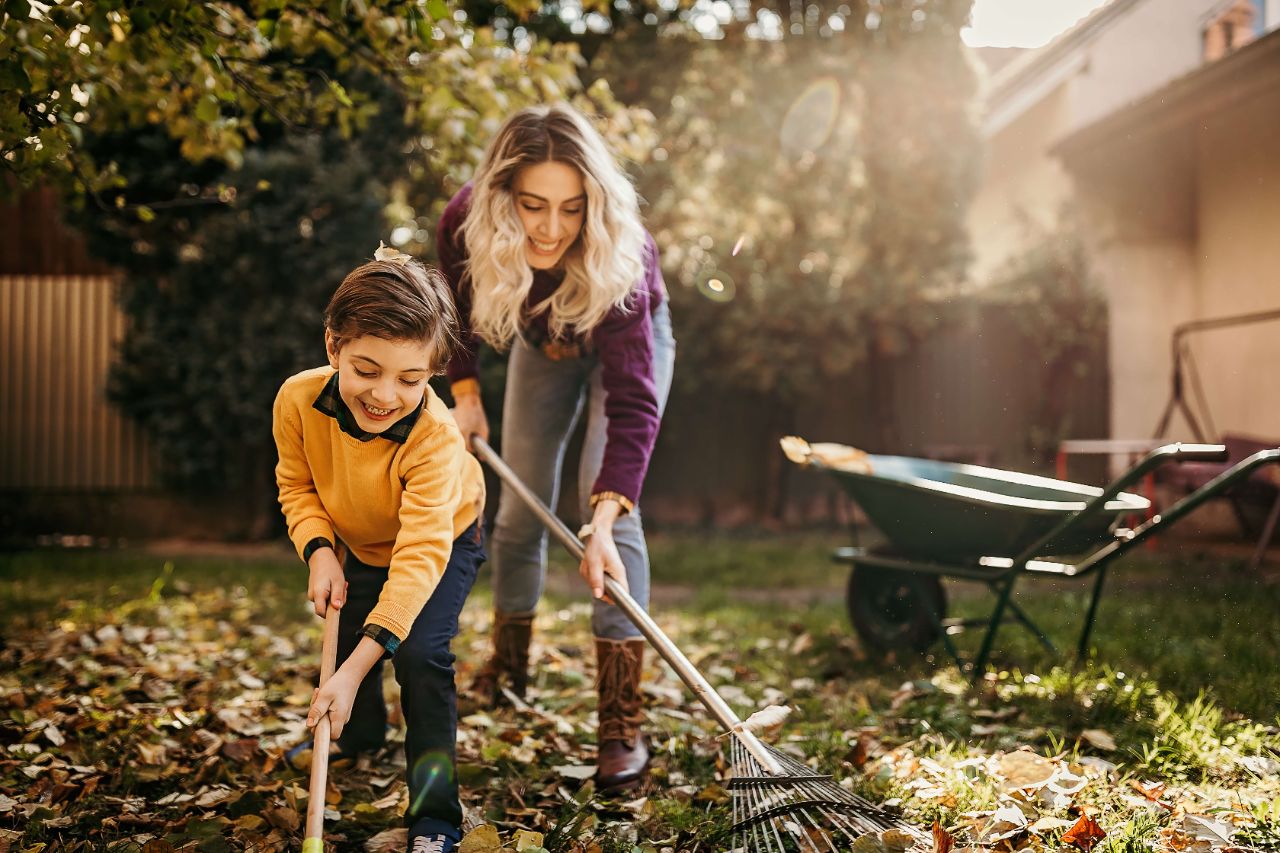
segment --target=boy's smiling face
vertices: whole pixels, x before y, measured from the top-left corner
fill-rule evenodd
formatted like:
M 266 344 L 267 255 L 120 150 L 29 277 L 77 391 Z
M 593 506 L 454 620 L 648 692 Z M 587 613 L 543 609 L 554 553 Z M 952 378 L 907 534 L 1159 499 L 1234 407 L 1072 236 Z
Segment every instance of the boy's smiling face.
M 339 373 L 339 389 L 342 398 L 363 430 L 379 434 L 418 407 L 423 398 L 431 372 L 431 351 L 427 343 L 413 340 L 389 340 L 366 335 L 343 342 L 336 350 L 332 337 L 327 337 L 326 342 L 330 363 Z

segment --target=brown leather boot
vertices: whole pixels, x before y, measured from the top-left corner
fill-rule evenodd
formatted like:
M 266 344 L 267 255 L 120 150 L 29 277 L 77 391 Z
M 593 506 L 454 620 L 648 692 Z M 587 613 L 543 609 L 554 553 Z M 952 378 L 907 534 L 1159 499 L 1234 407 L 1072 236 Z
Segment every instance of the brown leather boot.
M 599 721 L 597 787 L 603 792 L 615 792 L 636 787 L 647 776 L 649 749 L 640 728 L 644 720 L 643 703 L 640 687 L 645 643 L 643 639 L 616 641 L 597 637 L 595 641 L 598 667 L 597 680 Z
M 509 614 L 495 611 L 495 619 L 493 631 L 494 652 L 490 659 L 477 673 L 469 689 L 479 700 L 490 708 L 494 707 L 502 701 L 501 687 L 506 684 L 517 697 L 524 698 L 528 682 L 528 660 L 534 614 Z

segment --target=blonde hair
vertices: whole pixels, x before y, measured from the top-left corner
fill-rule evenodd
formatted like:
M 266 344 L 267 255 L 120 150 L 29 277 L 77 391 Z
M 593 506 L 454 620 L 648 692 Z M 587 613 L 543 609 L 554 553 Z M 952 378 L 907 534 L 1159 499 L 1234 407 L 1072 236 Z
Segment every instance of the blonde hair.
M 512 187 L 517 174 L 522 168 L 554 160 L 575 167 L 582 176 L 587 200 L 582 231 L 562 257 L 565 279 L 550 297 L 532 308 L 534 313 L 548 312 L 548 327 L 553 337 L 564 338 L 571 328 L 581 334 L 592 330 L 614 307 L 624 307 L 631 290 L 643 276 L 646 239 L 635 189 L 614 158 L 604 140 L 585 117 L 567 104 L 528 107 L 510 116 L 489 145 L 475 175 L 470 206 L 463 227 L 472 292 L 471 326 L 482 339 L 501 350 L 519 336 L 523 310 L 534 279 L 526 254 L 524 229 L 517 213 Z

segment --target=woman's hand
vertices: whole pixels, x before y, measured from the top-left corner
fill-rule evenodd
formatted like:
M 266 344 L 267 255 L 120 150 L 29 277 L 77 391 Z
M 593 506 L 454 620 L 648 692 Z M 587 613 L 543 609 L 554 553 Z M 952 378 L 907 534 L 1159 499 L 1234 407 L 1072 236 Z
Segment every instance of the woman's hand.
M 595 598 L 614 604 L 604 591 L 604 574 L 611 577 L 629 594 L 626 572 L 612 534 L 613 523 L 621 511 L 620 503 L 610 498 L 597 502 L 591 525 L 594 531 L 586 539 L 584 556 L 579 568 L 580 573 L 587 582 Z
M 339 668 L 325 684 L 314 692 L 306 723 L 309 728 L 314 728 L 327 712 L 331 723 L 331 738 L 336 741 L 340 736 L 344 727 L 350 718 L 355 696 L 362 679 L 349 669 Z
M 464 437 L 468 450 L 474 452 L 471 443 L 472 436 L 477 435 L 488 443 L 489 437 L 489 426 L 479 393 L 468 393 L 455 398 L 455 405 L 452 411 L 455 420 Z
M 343 570 L 335 552 L 332 548 L 324 547 L 316 550 L 311 556 L 308 562 L 309 569 L 308 600 L 312 602 L 316 615 L 324 618 L 330 603 L 337 609 L 341 609 L 346 596 L 347 586 Z

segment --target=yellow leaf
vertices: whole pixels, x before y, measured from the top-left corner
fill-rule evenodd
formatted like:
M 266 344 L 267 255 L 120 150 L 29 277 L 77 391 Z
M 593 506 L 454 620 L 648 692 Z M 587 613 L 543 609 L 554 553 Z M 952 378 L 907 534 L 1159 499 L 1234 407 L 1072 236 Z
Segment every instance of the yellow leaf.
M 497 829 L 493 825 L 485 824 L 474 829 L 465 836 L 457 849 L 459 853 L 499 853 L 502 845 Z
M 513 839 L 516 851 L 523 851 L 530 848 L 541 848 L 544 836 L 543 834 L 523 829 L 517 831 Z

